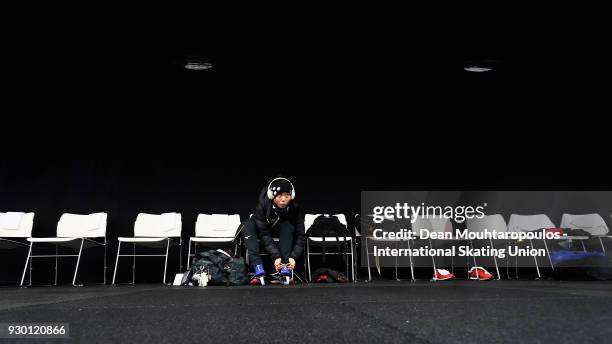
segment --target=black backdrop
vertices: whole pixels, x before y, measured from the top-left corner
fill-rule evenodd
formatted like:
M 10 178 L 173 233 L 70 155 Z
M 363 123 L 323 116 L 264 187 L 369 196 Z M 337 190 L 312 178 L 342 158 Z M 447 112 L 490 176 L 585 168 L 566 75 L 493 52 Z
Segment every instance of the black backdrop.
M 348 154 L 338 159 L 309 158 L 290 160 L 227 159 L 175 156 L 163 153 L 155 155 L 128 158 L 126 154 L 100 155 L 90 159 L 76 158 L 51 158 L 37 155 L 34 159 L 13 158 L 0 160 L 0 210 L 5 211 L 35 211 L 33 236 L 54 236 L 58 218 L 63 212 L 84 213 L 103 211 L 108 213 L 108 264 L 112 270 L 116 248 L 116 236 L 133 236 L 133 224 L 139 212 L 157 213 L 175 211 L 182 214 L 184 240 L 194 233 L 194 224 L 198 213 L 239 213 L 244 220 L 253 210 L 259 192 L 273 176 L 281 174 L 292 179 L 296 187 L 297 199 L 309 213 L 345 213 L 349 219 L 360 210 L 360 190 L 503 189 L 519 190 L 534 189 L 610 189 L 611 183 L 604 172 L 567 170 L 561 172 L 546 168 L 509 168 L 484 162 L 482 166 L 469 168 L 467 163 L 442 163 L 438 160 L 429 162 L 428 167 L 418 167 L 411 163 L 377 164 Z M 141 258 L 138 271 L 138 281 L 157 281 L 162 273 L 154 258 Z M 20 273 L 25 255 L 13 252 L 2 252 L 6 274 L 12 279 Z M 100 270 L 92 267 L 99 266 L 101 257 L 100 251 L 90 254 L 83 262 L 82 278 L 95 279 Z M 53 267 L 51 260 L 36 264 L 35 282 L 45 282 L 51 275 L 43 267 Z M 129 263 L 126 258 L 120 266 L 119 275 L 123 281 L 129 280 Z M 69 280 L 72 263 L 66 260 L 61 270 L 63 281 Z M 177 263 L 172 254 L 168 271 L 175 271 Z

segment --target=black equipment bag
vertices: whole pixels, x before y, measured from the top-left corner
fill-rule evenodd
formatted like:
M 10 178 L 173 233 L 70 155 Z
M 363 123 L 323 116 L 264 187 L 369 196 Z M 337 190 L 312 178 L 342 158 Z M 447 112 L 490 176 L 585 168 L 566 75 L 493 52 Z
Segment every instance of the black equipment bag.
M 210 250 L 208 251 L 200 252 L 195 255 L 191 269 L 186 273 L 187 277 L 183 279 L 183 285 L 188 285 L 193 274 L 204 272 L 210 274 L 210 279 L 209 284 L 214 285 L 243 285 L 248 283 L 249 278 L 243 257 L 233 257 L 226 252 L 221 250 Z
M 340 241 L 340 238 L 353 237 L 352 233 L 347 228 L 344 224 L 342 224 L 336 216 L 320 215 L 313 222 L 307 233 L 309 237 L 319 237 L 323 239 L 319 244 L 322 250 L 322 263 L 325 264 L 326 250 L 326 237 L 335 237 L 339 254 L 343 247 L 345 253 L 342 258 L 346 259 L 346 253 L 348 252 L 347 245 L 349 241 Z M 311 242 L 311 244 L 317 244 L 317 242 Z

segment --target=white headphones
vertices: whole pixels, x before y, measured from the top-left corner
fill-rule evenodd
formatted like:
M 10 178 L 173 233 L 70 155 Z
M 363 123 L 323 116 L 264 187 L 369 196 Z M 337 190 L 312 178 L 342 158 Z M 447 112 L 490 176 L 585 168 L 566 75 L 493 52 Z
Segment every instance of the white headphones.
M 267 188 L 267 196 L 269 200 L 273 200 L 275 196 L 273 193 L 273 190 L 271 190 L 271 186 L 274 181 L 279 180 L 286 180 L 291 186 L 291 200 L 294 200 L 295 198 L 295 189 L 293 185 L 289 180 L 285 178 L 280 177 L 272 180 L 269 184 Z

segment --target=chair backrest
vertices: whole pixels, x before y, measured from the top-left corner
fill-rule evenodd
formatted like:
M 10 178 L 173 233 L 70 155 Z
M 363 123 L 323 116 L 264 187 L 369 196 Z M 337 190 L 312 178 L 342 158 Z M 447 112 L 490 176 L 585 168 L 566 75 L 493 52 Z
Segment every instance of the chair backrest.
M 305 231 L 306 233 L 312 225 L 314 221 L 318 216 L 323 215 L 330 216 L 327 214 L 307 214 L 306 213 L 304 221 Z M 347 223 L 346 218 L 344 214 L 334 214 L 333 216 L 337 217 L 340 223 L 341 223 L 345 226 L 347 226 Z
M 227 238 L 235 236 L 236 232 L 240 225 L 240 218 L 239 214 L 227 215 L 229 214 L 199 214 L 196 221 L 195 228 L 195 237 L 225 237 Z
M 521 232 L 538 230 L 539 229 L 553 228 L 557 227 L 554 224 L 546 214 L 525 215 L 511 214 L 508 224 L 508 232 Z
M 417 216 L 412 224 L 412 228 L 415 234 L 418 235 L 420 229 L 426 229 L 431 232 L 453 232 L 453 226 L 450 220 L 446 218 L 442 217 L 427 217 Z
M 484 232 L 485 228 L 490 232 L 507 232 L 507 227 L 506 222 L 501 214 L 495 214 L 491 215 L 487 215 L 480 219 L 475 217 L 467 220 L 467 229 L 471 232 Z
M 603 218 L 598 214 L 594 213 L 592 214 L 583 214 L 579 215 L 567 214 L 563 214 L 560 227 L 564 228 L 577 229 L 581 229 L 593 235 L 603 235 L 608 234 L 609 230 Z
M 320 214 L 306 214 L 304 219 L 305 231 L 307 232 L 308 230 L 312 225 L 314 221 Z
M 33 212 L 27 213 L 4 213 L 0 212 L 0 237 L 25 238 L 31 237 L 33 225 L 34 214 Z
M 86 215 L 65 213 L 59 219 L 57 226 L 57 237 L 87 237 L 92 238 L 105 237 L 107 221 L 107 214 L 103 212 L 98 213 L 94 213 Z
M 134 227 L 134 237 L 180 237 L 182 227 L 181 214 L 172 212 L 171 213 L 155 214 L 150 214 L 142 213 L 138 214 Z
M 335 218 L 336 216 L 340 222 L 341 223 L 346 226 L 347 226 L 347 222 L 346 218 L 344 214 L 334 214 Z

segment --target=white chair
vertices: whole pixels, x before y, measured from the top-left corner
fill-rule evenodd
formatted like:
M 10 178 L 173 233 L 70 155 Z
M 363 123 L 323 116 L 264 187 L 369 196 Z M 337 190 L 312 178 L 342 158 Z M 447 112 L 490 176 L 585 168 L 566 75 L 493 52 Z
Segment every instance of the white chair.
M 500 214 L 494 214 L 492 215 L 487 215 L 480 219 L 475 217 L 466 220 L 467 229 L 471 232 L 483 232 L 486 230 L 491 233 L 496 232 L 508 232 L 508 227 L 502 215 Z M 497 276 L 497 281 L 501 278 L 498 264 L 496 256 L 494 254 L 493 258 L 495 265 Z M 492 248 L 494 248 L 493 240 L 489 237 L 489 242 Z M 476 258 L 474 255 L 473 259 L 475 267 L 477 265 Z M 473 247 L 473 241 L 469 239 L 471 247 Z
M 508 232 L 528 232 L 542 229 L 553 228 L 557 227 L 554 224 L 546 214 L 525 215 L 511 214 L 508 224 Z M 536 267 L 538 278 L 542 278 L 537 260 L 537 257 L 533 256 Z M 516 257 L 515 262 L 516 274 L 516 278 L 518 278 L 518 266 L 517 262 L 519 257 Z M 534 247 L 532 239 L 529 240 L 532 249 Z M 518 241 L 513 244 L 518 244 Z M 508 271 L 508 264 L 507 266 L 507 271 Z M 508 276 L 509 278 L 509 273 L 507 272 Z M 550 255 L 549 260 L 550 262 Z M 552 267 L 552 260 L 551 265 Z
M 446 233 L 451 233 L 452 239 L 437 239 L 435 240 L 458 241 L 462 241 L 458 239 L 455 239 L 454 230 L 452 223 L 449 218 L 431 216 L 425 217 L 416 215 L 412 224 L 412 229 L 415 235 L 419 234 L 419 230 L 424 229 L 429 230 L 427 231 L 441 234 Z M 433 272 L 435 277 L 436 271 L 436 265 L 434 256 L 432 256 Z M 433 248 L 433 244 L 431 239 L 429 239 L 429 244 L 430 248 Z M 454 257 L 451 257 L 452 261 L 452 270 L 454 270 Z
M 113 277 L 112 284 L 115 285 L 116 274 L 119 257 L 133 257 L 132 276 L 132 284 L 135 284 L 135 263 L 136 257 L 165 257 L 163 283 L 166 284 L 166 277 L 168 256 L 170 244 L 178 241 L 179 249 L 179 260 L 180 270 L 182 270 L 182 246 L 181 231 L 182 227 L 181 214 L 172 212 L 173 213 L 165 213 L 160 215 L 140 213 L 137 217 L 134 227 L 134 237 L 118 237 L 119 246 L 117 251 L 116 262 Z M 166 254 L 136 254 L 136 245 L 157 248 L 163 247 L 165 242 Z M 120 254 L 121 246 L 122 243 L 131 243 L 133 247 L 133 254 Z
M 584 230 L 599 240 L 603 252 L 606 253 L 602 238 L 612 238 L 609 234 L 609 229 L 602 217 L 598 213 L 576 215 L 563 213 L 560 227 L 562 228 L 579 229 Z M 586 236 L 582 236 L 580 237 L 571 237 L 574 239 L 581 240 L 584 250 L 587 251 L 583 241 L 590 239 Z
M 372 235 L 367 234 L 362 236 L 357 230 L 356 233 L 356 237 L 360 238 L 360 240 L 364 242 L 368 274 L 368 278 L 367 282 L 372 281 L 371 272 L 370 255 L 375 253 L 369 253 L 369 248 L 368 241 L 373 241 L 396 242 L 399 246 L 399 242 L 406 241 L 408 245 L 408 248 L 410 248 L 410 242 L 405 240 L 395 239 L 380 239 L 376 238 Z M 373 222 L 367 221 L 362 220 L 361 226 L 365 224 L 369 227 L 368 231 L 374 230 Z M 379 258 L 378 256 L 375 256 L 375 262 L 377 270 L 381 277 L 381 272 Z M 395 277 L 397 281 L 401 281 L 398 276 L 398 271 L 397 256 L 395 262 Z M 396 224 L 394 217 L 384 216 L 384 219 L 392 222 Z M 373 218 L 373 215 L 368 215 L 367 218 Z M 410 257 L 410 261 L 412 265 L 412 260 Z
M 227 215 L 229 214 L 199 214 L 196 221 L 195 228 L 195 237 L 190 237 L 188 252 L 188 262 L 187 267 L 189 270 L 190 264 L 190 258 L 196 254 L 191 254 L 191 244 L 194 243 L 194 251 L 198 244 L 203 245 L 223 245 L 234 244 L 234 253 L 236 256 L 238 247 L 236 239 L 236 235 L 241 224 L 240 218 L 240 214 Z
M 307 236 L 306 245 L 306 259 L 308 267 L 308 280 L 311 281 L 311 272 L 310 255 L 323 255 L 323 252 L 311 252 L 310 247 L 310 242 L 315 242 L 320 246 L 324 245 L 327 247 L 336 245 L 340 242 L 350 244 L 350 251 L 345 253 L 340 252 L 332 253 L 325 253 L 331 255 L 344 255 L 347 263 L 346 272 L 348 276 L 349 270 L 349 263 L 348 256 L 350 256 L 351 273 L 352 281 L 355 281 L 354 256 L 354 250 L 353 239 L 351 236 L 341 237 L 313 237 Z M 305 231 L 306 235 L 317 217 L 322 214 L 306 214 L 304 221 Z M 344 214 L 335 214 L 334 216 L 338 219 L 340 223 L 347 227 L 347 222 Z M 323 214 L 323 215 L 328 217 L 331 215 Z
M 581 229 L 589 233 L 594 236 L 602 236 L 608 234 L 609 230 L 603 218 L 597 213 L 576 215 L 566 213 L 562 215 L 561 228 Z
M 26 238 L 31 238 L 33 223 L 34 213 L 14 212 L 0 212 L 0 248 L 5 249 L 12 249 L 23 248 L 28 249 L 30 245 Z
M 106 236 L 107 214 L 103 212 L 85 215 L 65 213 L 60 217 L 57 226 L 57 237 L 28 238 L 30 246 L 20 285 L 23 285 L 26 272 L 29 262 L 30 270 L 30 286 L 32 283 L 32 262 L 33 258 L 55 258 L 55 280 L 54 285 L 57 285 L 58 257 L 77 257 L 77 259 L 72 282 L 73 286 L 83 286 L 76 284 L 76 280 L 83 248 L 93 247 L 91 246 L 103 247 L 104 251 L 103 272 L 103 284 L 106 284 Z M 56 253 L 53 255 L 36 255 L 32 254 L 35 243 L 47 243 L 55 245 Z M 58 246 L 74 248 L 79 248 L 78 254 L 74 255 L 62 254 L 58 254 Z M 95 239 L 104 239 L 102 241 Z

